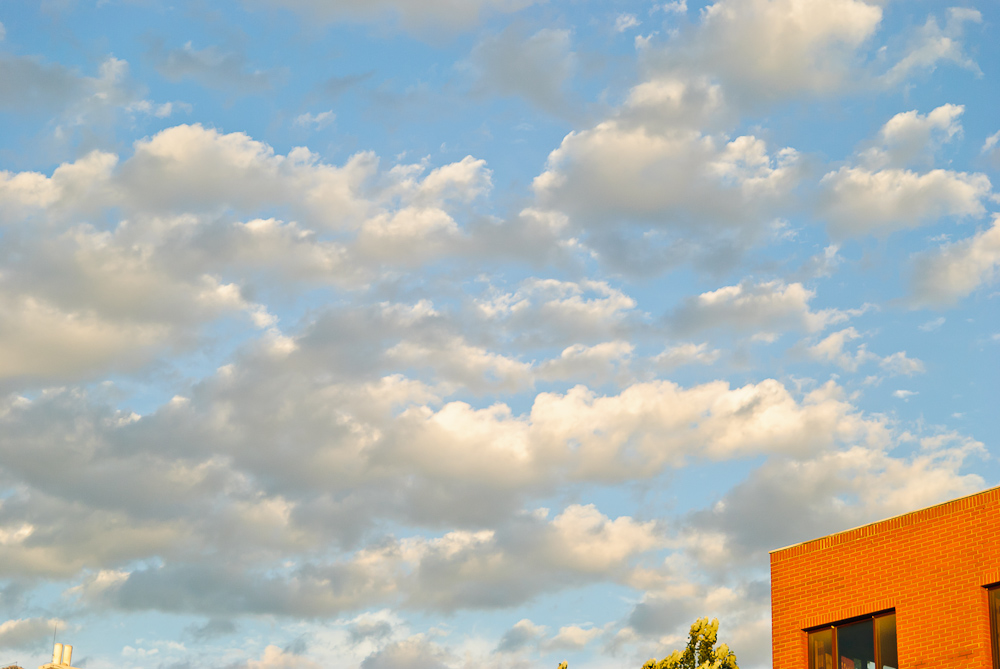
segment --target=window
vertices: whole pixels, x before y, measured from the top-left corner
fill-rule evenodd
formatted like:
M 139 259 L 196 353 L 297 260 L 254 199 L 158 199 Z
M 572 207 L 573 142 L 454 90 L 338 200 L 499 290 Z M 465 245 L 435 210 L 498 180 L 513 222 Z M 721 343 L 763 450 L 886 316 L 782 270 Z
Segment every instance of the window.
M 991 629 L 991 636 L 993 656 L 993 663 L 994 669 L 1000 669 L 1000 584 L 989 589 L 988 595 Z
M 889 612 L 809 631 L 808 637 L 809 669 L 896 669 L 898 666 L 895 613 Z M 992 598 L 991 610 L 997 612 L 1000 605 L 1000 588 Z

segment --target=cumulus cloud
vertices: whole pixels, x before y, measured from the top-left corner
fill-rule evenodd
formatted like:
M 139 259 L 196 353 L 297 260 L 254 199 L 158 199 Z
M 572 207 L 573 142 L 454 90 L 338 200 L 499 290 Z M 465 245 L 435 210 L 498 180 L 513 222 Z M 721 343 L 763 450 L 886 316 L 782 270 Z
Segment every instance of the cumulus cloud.
M 503 634 L 495 650 L 498 653 L 507 653 L 516 652 L 528 646 L 536 643 L 545 634 L 546 630 L 545 626 L 541 626 L 534 624 L 530 619 L 522 619 Z
M 915 257 L 910 281 L 912 297 L 917 305 L 945 306 L 954 304 L 980 287 L 993 281 L 997 268 L 1000 264 L 1000 216 L 994 215 L 993 225 L 971 237 L 954 243 L 942 245 L 939 249 L 919 254 Z
M 624 371 L 623 367 L 627 366 L 635 347 L 622 339 L 589 346 L 575 344 L 564 349 L 558 357 L 545 361 L 538 366 L 537 374 L 543 379 L 592 379 L 600 383 L 613 377 L 616 371 Z
M 633 557 L 663 544 L 653 522 L 639 523 L 628 517 L 610 519 L 591 506 L 572 505 L 548 522 L 542 513 L 529 514 L 495 531 L 451 531 L 436 539 L 420 537 L 383 541 L 339 562 L 307 564 L 282 577 L 247 574 L 222 566 L 193 566 L 152 568 L 106 577 L 94 576 L 72 592 L 88 604 L 135 610 L 152 609 L 229 615 L 255 613 L 300 616 L 327 616 L 396 600 L 406 608 L 451 611 L 456 609 L 505 607 L 520 604 L 542 592 L 559 590 L 574 584 L 624 579 Z
M 453 656 L 448 650 L 420 635 L 416 635 L 407 639 L 393 643 L 365 658 L 360 665 L 362 669 L 448 669 Z
M 665 227 L 692 230 L 707 224 L 718 229 L 753 221 L 778 200 L 788 195 L 797 180 L 797 153 L 787 148 L 770 155 L 764 141 L 752 136 L 743 136 L 727 142 L 695 133 L 660 134 L 644 126 L 629 127 L 617 120 L 608 120 L 586 131 L 570 133 L 548 157 L 546 171 L 535 178 L 533 186 L 539 204 L 568 213 L 573 220 L 590 225 L 610 225 L 615 223 L 641 221 Z
M 831 232 L 838 236 L 855 236 L 869 234 L 883 235 L 898 230 L 929 224 L 946 217 L 981 217 L 986 211 L 982 202 L 991 192 L 992 186 L 987 175 L 936 169 L 922 174 L 904 169 L 894 168 L 872 171 L 863 167 L 843 167 L 836 171 L 826 174 L 820 182 L 824 192 L 820 212 L 829 222 Z
M 247 662 L 247 669 L 319 669 L 322 665 L 308 658 L 286 652 L 274 645 L 268 645 L 259 660 L 251 660 Z
M 669 44 L 660 56 L 668 67 L 682 66 L 719 77 L 733 94 L 746 100 L 774 99 L 802 92 L 818 94 L 832 93 L 850 82 L 853 68 L 860 62 L 862 49 L 880 27 L 883 11 L 877 4 L 854 0 L 781 0 L 776 2 L 765 0 L 720 0 L 706 7 L 699 23 L 675 44 Z
M 519 96 L 546 112 L 564 115 L 570 112 L 567 87 L 575 67 L 575 55 L 571 49 L 571 35 L 568 30 L 544 29 L 529 36 L 522 35 L 516 27 L 509 27 L 503 33 L 485 38 L 474 47 L 470 56 L 469 65 L 476 73 L 479 92 L 508 96 Z
M 603 631 L 599 628 L 572 625 L 561 627 L 556 635 L 544 642 L 543 647 L 545 650 L 551 652 L 555 650 L 581 650 L 585 647 L 592 641 L 601 635 Z
M 886 166 L 903 167 L 917 160 L 930 161 L 933 157 L 933 152 L 943 144 L 962 135 L 962 126 L 958 119 L 964 112 L 964 105 L 945 104 L 924 115 L 914 110 L 897 114 L 888 121 L 881 129 L 878 136 L 878 144 L 862 154 L 862 159 L 871 167 L 878 168 Z
M 992 186 L 987 175 L 940 169 L 919 172 L 906 167 L 914 163 L 933 163 L 934 154 L 941 145 L 961 135 L 962 127 L 958 120 L 964 110 L 962 106 L 945 104 L 924 115 L 914 111 L 897 114 L 881 127 L 876 143 L 857 154 L 858 165 L 846 165 L 824 175 L 820 182 L 819 214 L 827 220 L 831 233 L 841 238 L 869 234 L 884 235 L 896 231 L 933 223 L 945 217 L 978 217 L 985 213 L 983 201 L 991 195 Z
M 652 360 L 660 367 L 670 369 L 680 366 L 694 363 L 710 365 L 716 362 L 721 355 L 721 351 L 714 349 L 709 349 L 709 345 L 705 342 L 698 344 L 688 343 L 671 346 L 655 356 Z
M 45 640 L 51 637 L 53 630 L 62 630 L 66 628 L 66 623 L 59 619 L 31 618 L 27 619 L 12 619 L 0 624 L 0 648 L 15 649 L 33 649 L 44 644 Z
M 787 284 L 779 280 L 755 282 L 747 280 L 739 284 L 725 287 L 689 298 L 667 318 L 672 330 L 682 334 L 723 327 L 739 332 L 774 333 L 789 329 L 815 332 L 825 329 L 828 325 L 838 323 L 858 314 L 859 310 L 845 311 L 834 309 L 813 311 L 809 303 L 816 294 L 799 283 Z
M 880 445 L 860 445 L 841 450 L 834 450 L 808 460 L 774 460 L 764 465 L 727 493 L 710 509 L 690 514 L 684 540 L 696 558 L 717 568 L 752 560 L 772 549 L 825 535 L 981 490 L 984 483 L 979 475 L 962 473 L 963 466 L 970 459 L 985 453 L 982 443 L 953 433 L 942 433 L 920 438 L 918 448 L 908 454 L 891 455 Z M 714 542 L 705 543 L 708 536 L 715 536 Z
M 242 311 L 257 327 L 271 328 L 276 321 L 264 306 L 247 298 L 248 284 L 264 275 L 282 282 L 310 282 L 357 286 L 377 276 L 385 265 L 411 266 L 471 247 L 468 235 L 455 218 L 491 188 L 491 176 L 483 161 L 470 157 L 431 169 L 426 164 L 400 165 L 381 171 L 373 154 L 357 154 L 341 166 L 325 165 L 303 148 L 283 155 L 241 133 L 223 134 L 196 124 L 171 127 L 135 144 L 133 154 L 123 161 L 109 152 L 93 151 L 54 169 L 50 175 L 33 172 L 0 172 L 0 205 L 7 229 L 21 232 L 8 238 L 17 248 L 0 282 L 0 311 L 10 324 L 0 342 L 3 376 L 41 379 L 77 379 L 102 369 L 135 369 L 168 348 L 191 346 L 204 323 Z M 277 208 L 298 216 L 301 223 L 275 219 L 232 220 L 232 213 Z M 109 229 L 105 222 L 108 213 L 118 219 Z M 220 277 L 236 272 L 238 283 Z
M 174 108 L 174 103 L 156 104 L 143 98 L 143 89 L 131 79 L 128 62 L 110 55 L 99 64 L 96 75 L 88 76 L 57 63 L 48 63 L 37 57 L 0 54 L 0 109 L 24 113 L 55 112 L 51 123 L 53 138 L 60 143 L 72 140 L 77 132 L 86 132 L 92 147 L 98 134 L 110 127 L 122 112 L 152 112 L 162 117 L 170 116 Z
M 847 342 L 863 337 L 853 326 L 843 330 L 832 333 L 822 340 L 806 349 L 807 354 L 814 359 L 835 364 L 848 371 L 854 372 L 862 365 L 870 362 L 878 364 L 881 369 L 893 375 L 911 375 L 925 372 L 925 367 L 922 361 L 908 357 L 904 350 L 882 357 L 869 351 L 865 344 L 860 344 L 854 352 L 844 350 Z

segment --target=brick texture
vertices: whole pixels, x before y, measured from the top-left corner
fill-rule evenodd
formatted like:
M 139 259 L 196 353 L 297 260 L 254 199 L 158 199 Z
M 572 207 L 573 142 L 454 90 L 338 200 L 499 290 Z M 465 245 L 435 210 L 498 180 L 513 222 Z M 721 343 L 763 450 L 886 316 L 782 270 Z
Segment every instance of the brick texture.
M 890 609 L 896 612 L 900 669 L 993 669 L 986 586 L 1000 582 L 1000 488 L 994 488 L 978 494 L 772 552 L 771 561 L 772 647 L 774 669 L 808 669 L 807 636 L 804 629 Z

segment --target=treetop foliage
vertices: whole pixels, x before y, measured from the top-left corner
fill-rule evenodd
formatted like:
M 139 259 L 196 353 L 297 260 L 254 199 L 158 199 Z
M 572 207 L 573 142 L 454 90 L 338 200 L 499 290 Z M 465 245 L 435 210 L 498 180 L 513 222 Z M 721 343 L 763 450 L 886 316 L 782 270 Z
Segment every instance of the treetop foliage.
M 727 644 L 721 644 L 716 648 L 719 620 L 715 619 L 709 621 L 707 617 L 698 619 L 690 628 L 689 641 L 683 652 L 677 650 L 662 660 L 650 659 L 640 669 L 739 669 L 736 656 L 729 648 Z M 561 662 L 556 669 L 568 669 L 568 662 Z
M 716 646 L 719 622 L 717 618 L 709 621 L 707 617 L 699 619 L 691 626 L 688 643 L 683 652 L 675 650 L 672 654 L 661 660 L 649 659 L 641 669 L 739 669 L 736 656 L 725 643 Z

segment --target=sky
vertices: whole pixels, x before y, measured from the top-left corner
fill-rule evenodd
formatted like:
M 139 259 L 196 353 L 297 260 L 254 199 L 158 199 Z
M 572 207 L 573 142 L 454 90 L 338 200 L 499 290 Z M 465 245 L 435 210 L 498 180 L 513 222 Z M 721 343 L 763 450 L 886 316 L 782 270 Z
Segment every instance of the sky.
M 34 667 L 50 659 L 52 639 L 75 645 L 74 665 L 86 669 L 519 669 L 568 663 L 572 669 L 627 669 L 680 648 L 694 619 L 712 616 L 744 669 L 770 666 L 769 551 L 999 485 L 1000 329 L 1000 4 L 983 0 L 954 5 L 919 0 L 312 0 L 0 0 L 0 663 Z

